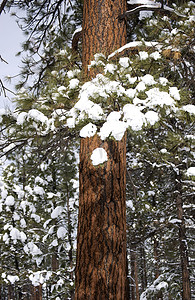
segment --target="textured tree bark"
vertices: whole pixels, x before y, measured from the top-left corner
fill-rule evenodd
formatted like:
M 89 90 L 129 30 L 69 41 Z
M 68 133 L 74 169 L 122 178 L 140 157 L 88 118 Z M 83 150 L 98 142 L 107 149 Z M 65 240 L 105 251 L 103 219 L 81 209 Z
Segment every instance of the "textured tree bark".
M 31 300 L 42 300 L 42 288 L 41 283 L 40 285 L 35 287 L 36 286 L 32 286 L 31 289 Z
M 191 300 L 191 292 L 190 281 L 189 268 L 189 264 L 187 246 L 186 240 L 185 227 L 183 213 L 183 209 L 182 196 L 180 192 L 181 188 L 180 181 L 178 178 L 177 189 L 178 192 L 176 198 L 177 211 L 178 219 L 181 221 L 178 226 L 179 226 L 179 233 L 180 253 L 181 262 L 182 276 L 182 300 Z
M 126 160 L 126 136 L 119 142 L 111 140 L 103 143 L 96 134 L 93 138 L 89 138 L 81 139 L 80 160 L 80 193 L 79 216 L 77 244 L 76 288 L 75 293 L 75 299 L 126 299 L 126 284 L 127 280 L 126 267 L 126 223 L 125 194 L 126 174 L 125 170 Z M 90 157 L 93 150 L 98 147 L 103 147 L 106 151 L 108 155 L 108 161 L 101 165 L 93 167 Z
M 75 300 L 88 299 L 94 300 L 97 299 L 102 300 L 119 299 L 121 300 L 128 299 L 127 286 L 126 247 L 126 218 L 125 197 L 126 175 L 126 134 L 120 142 L 112 140 L 102 141 L 96 134 L 94 137 L 81 139 L 80 150 L 80 188 L 79 209 L 77 243 L 77 255 L 75 289 Z M 120 23 L 118 19 L 119 14 L 125 11 L 126 7 L 126 0 L 115 1 L 109 0 L 84 0 L 82 35 L 83 47 L 83 68 L 86 76 L 93 76 L 88 71 L 88 66 L 95 53 L 109 54 L 126 43 L 126 25 L 124 22 Z M 97 147 L 105 148 L 108 156 L 108 161 L 101 165 L 93 166 L 90 156 Z
M 94 58 L 94 54 L 101 53 L 107 55 L 126 44 L 126 26 L 125 21 L 119 22 L 118 16 L 126 10 L 126 0 L 120 0 L 116 1 L 112 0 L 84 0 L 83 14 L 82 37 L 83 43 L 82 50 L 82 56 L 84 72 L 86 75 L 88 72 L 88 66 L 90 62 Z

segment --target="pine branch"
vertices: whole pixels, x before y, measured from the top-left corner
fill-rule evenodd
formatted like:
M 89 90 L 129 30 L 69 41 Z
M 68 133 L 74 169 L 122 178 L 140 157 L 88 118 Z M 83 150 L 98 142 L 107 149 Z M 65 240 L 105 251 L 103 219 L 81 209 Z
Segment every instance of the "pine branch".
M 130 16 L 141 11 L 156 11 L 166 13 L 175 14 L 180 17 L 187 17 L 184 15 L 180 14 L 173 9 L 165 5 L 166 6 L 159 4 L 161 3 L 157 4 L 156 2 L 156 5 L 141 5 L 134 8 L 130 10 L 125 12 L 118 17 L 121 21 L 126 18 L 130 18 Z
M 8 0 L 3 0 L 3 1 L 0 6 L 0 16 L 3 11 L 6 5 L 7 1 Z

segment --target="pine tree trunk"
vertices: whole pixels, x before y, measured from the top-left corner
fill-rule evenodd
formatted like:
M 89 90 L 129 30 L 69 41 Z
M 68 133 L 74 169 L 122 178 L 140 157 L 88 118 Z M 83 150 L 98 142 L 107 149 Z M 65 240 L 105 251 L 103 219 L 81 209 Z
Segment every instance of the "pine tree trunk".
M 137 262 L 137 258 L 136 251 L 137 253 L 136 247 L 131 244 L 131 249 L 130 253 L 131 259 L 131 299 L 134 300 L 139 300 L 139 291 L 138 274 Z
M 146 262 L 145 252 L 144 245 L 141 245 L 140 249 L 140 253 L 141 257 L 140 256 L 141 266 L 141 292 L 143 293 L 145 290 L 147 286 L 147 277 Z
M 153 243 L 154 251 L 154 255 L 155 271 L 155 279 L 156 279 L 158 278 L 160 274 L 159 269 L 159 261 L 158 246 L 158 242 L 155 236 L 154 237 L 154 242 L 153 240 L 154 245 Z
M 75 299 L 126 299 L 126 284 L 127 280 L 126 267 L 126 222 L 125 199 L 125 192 L 126 174 L 125 170 L 126 152 L 125 154 L 126 136 L 119 142 L 111 140 L 107 142 L 102 142 L 96 134 L 94 137 L 90 138 L 81 139 L 80 160 L 80 197 L 77 248 L 76 283 Z M 97 167 L 93 166 L 90 159 L 90 155 L 94 149 L 101 146 L 107 151 L 109 159 L 106 163 Z
M 126 249 L 126 220 L 125 197 L 126 175 L 126 136 L 119 142 L 112 140 L 102 142 L 96 134 L 94 137 L 81 139 L 80 150 L 80 189 L 77 246 L 76 278 L 75 287 L 75 300 L 87 299 L 96 300 L 94 299 L 104 300 L 117 299 L 124 300 L 128 299 L 127 292 Z M 107 0 L 85 0 L 83 11 L 83 67 L 85 75 L 92 76 L 88 71 L 88 66 L 95 53 L 102 53 L 107 55 L 118 48 L 124 45 L 126 41 L 126 26 L 124 22 L 120 23 L 117 16 L 126 10 L 126 0 L 115 1 Z M 108 161 L 101 165 L 97 166 L 93 166 L 90 158 L 92 151 L 98 147 L 102 147 L 107 151 L 108 157 Z
M 38 286 L 31 286 L 31 300 L 42 300 L 42 288 L 41 284 Z
M 180 220 L 179 227 L 179 234 L 180 254 L 181 261 L 182 277 L 182 300 L 191 300 L 191 291 L 190 282 L 189 267 L 188 254 L 186 236 L 185 230 L 185 226 L 183 212 L 183 204 L 181 190 L 181 182 L 179 174 L 176 178 L 177 182 L 176 187 L 177 193 L 176 197 L 177 213 L 178 219 Z
M 118 16 L 123 13 L 126 9 L 126 0 L 120 0 L 116 1 L 110 0 L 84 0 L 83 15 L 83 21 L 82 30 L 83 34 L 82 38 L 83 42 L 82 49 L 82 56 L 84 73 L 87 74 L 88 72 L 88 66 L 90 62 L 94 58 L 94 54 L 98 53 L 102 53 L 108 55 L 112 52 L 126 44 L 126 22 L 119 22 Z

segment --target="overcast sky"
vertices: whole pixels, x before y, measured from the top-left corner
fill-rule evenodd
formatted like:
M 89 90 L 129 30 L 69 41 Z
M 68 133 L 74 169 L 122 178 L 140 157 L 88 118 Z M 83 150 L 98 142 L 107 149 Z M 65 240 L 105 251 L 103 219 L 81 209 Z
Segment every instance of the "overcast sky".
M 13 76 L 19 73 L 19 66 L 21 66 L 21 57 L 16 57 L 16 53 L 21 49 L 21 44 L 23 39 L 23 35 L 16 22 L 14 17 L 12 17 L 7 13 L 2 13 L 0 16 L 0 56 L 9 63 L 7 64 L 0 62 L 0 77 L 3 82 L 5 86 L 14 91 L 14 85 L 17 80 L 17 78 L 10 83 L 5 80 L 5 76 L 9 75 Z M 4 108 L 7 107 L 11 108 L 12 106 L 11 100 L 8 100 L 14 96 L 10 93 L 8 93 L 9 99 L 4 97 L 3 95 L 0 95 L 0 108 Z

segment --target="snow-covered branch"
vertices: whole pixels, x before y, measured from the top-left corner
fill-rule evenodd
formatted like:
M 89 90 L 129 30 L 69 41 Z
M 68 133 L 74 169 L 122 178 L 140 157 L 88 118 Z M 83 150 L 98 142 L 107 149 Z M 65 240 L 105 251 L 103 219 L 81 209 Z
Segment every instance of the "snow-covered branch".
M 172 8 L 168 7 L 170 6 L 163 5 L 160 3 L 155 3 L 153 4 L 148 4 L 140 5 L 132 9 L 125 12 L 121 15 L 119 15 L 119 19 L 121 20 L 125 18 L 130 18 L 130 16 L 141 11 L 156 11 L 166 13 L 171 13 L 175 14 L 180 17 L 185 17 L 185 15 L 183 15 L 177 12 Z

